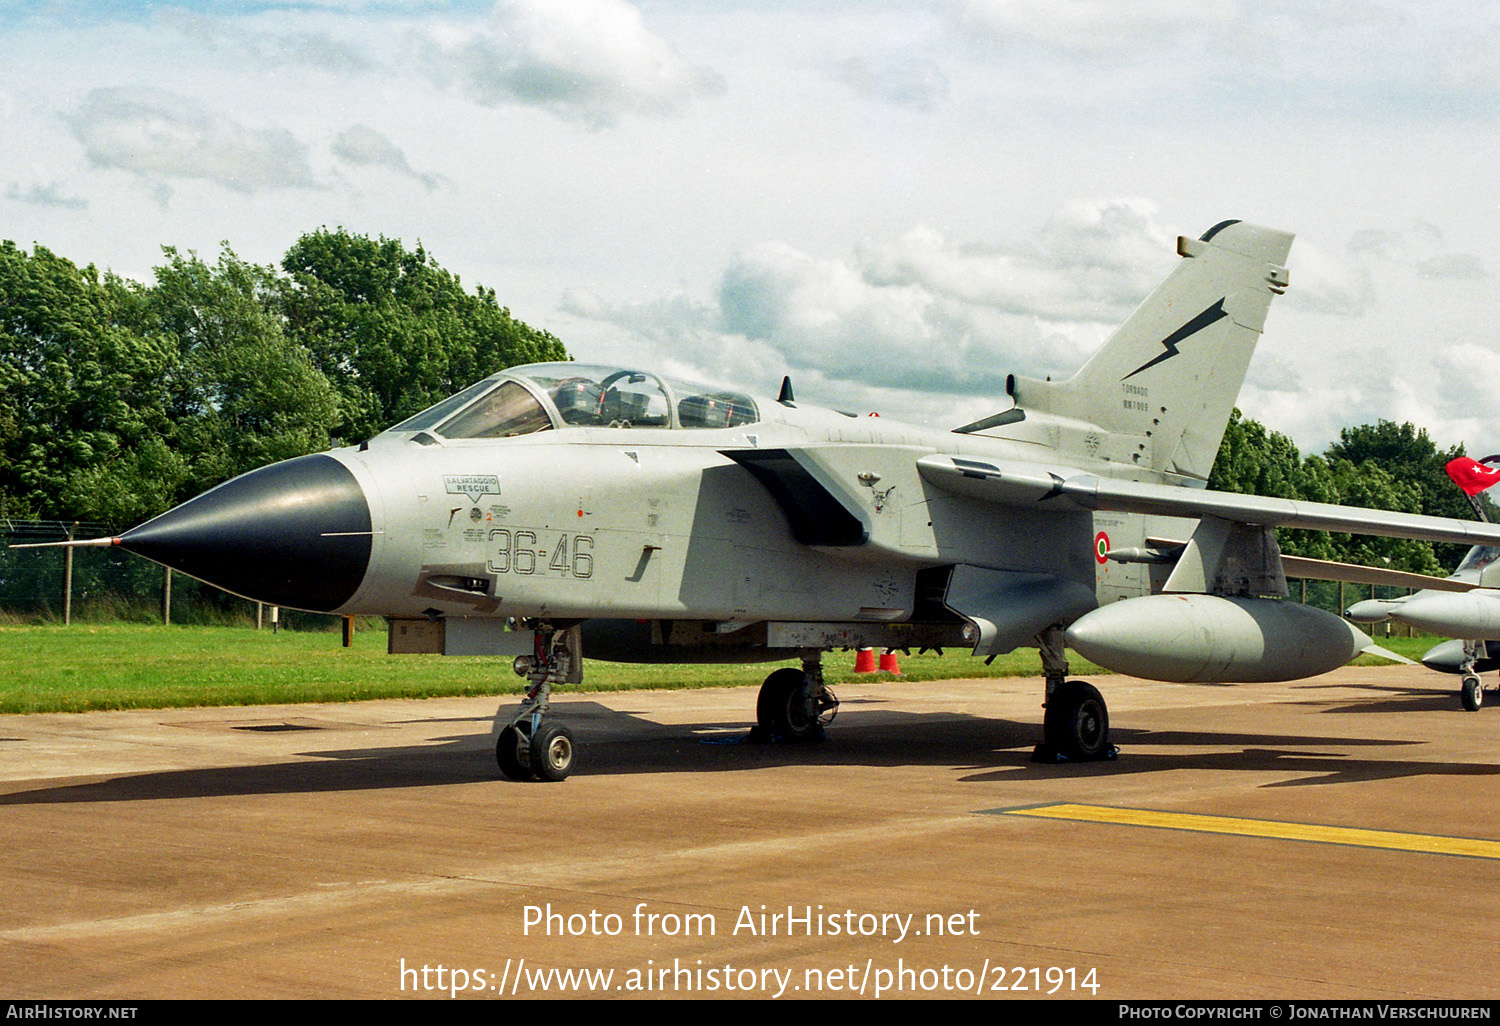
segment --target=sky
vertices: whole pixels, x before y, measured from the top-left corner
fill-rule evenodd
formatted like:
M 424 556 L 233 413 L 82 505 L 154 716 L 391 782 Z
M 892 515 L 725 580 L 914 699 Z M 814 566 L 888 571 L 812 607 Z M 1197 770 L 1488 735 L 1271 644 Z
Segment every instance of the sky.
M 555 333 L 579 360 L 631 364 L 773 396 L 788 374 L 800 400 L 949 428 L 1007 408 L 1006 374 L 1069 376 L 1174 266 L 1175 240 L 1232 217 L 1295 232 L 1287 296 L 1276 300 L 1238 403 L 1245 413 L 1318 453 L 1345 427 L 1384 419 L 1417 423 L 1440 445 L 1500 452 L 1500 336 L 1500 6 L 1462 2 L 1235 0 L 746 0 L 502 0 L 498 2 L 0 2 L 0 237 L 148 282 L 165 246 L 274 265 L 301 234 L 323 226 L 418 244 L 469 287 L 489 286 L 520 320 Z

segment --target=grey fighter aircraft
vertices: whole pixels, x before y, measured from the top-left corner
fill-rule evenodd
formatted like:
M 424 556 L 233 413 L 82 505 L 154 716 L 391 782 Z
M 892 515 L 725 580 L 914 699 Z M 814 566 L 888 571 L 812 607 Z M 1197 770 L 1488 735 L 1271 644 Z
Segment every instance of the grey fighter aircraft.
M 451 653 L 511 653 L 531 689 L 497 740 L 497 762 L 507 777 L 561 780 L 575 765 L 570 729 L 546 714 L 552 686 L 581 679 L 581 656 L 638 661 L 800 660 L 768 675 L 757 700 L 758 731 L 792 741 L 820 737 L 838 702 L 822 680 L 821 655 L 837 647 L 965 647 L 981 658 L 1036 644 L 1045 669 L 1044 753 L 1076 761 L 1112 757 L 1106 702 L 1092 684 L 1068 678 L 1067 647 L 1122 674 L 1186 683 L 1294 680 L 1338 667 L 1373 642 L 1337 616 L 1289 602 L 1275 529 L 1284 526 L 1500 546 L 1497 525 L 1214 492 L 1204 486 L 1272 298 L 1285 290 L 1291 234 L 1227 220 L 1195 239 L 1179 238 L 1176 268 L 1072 379 L 1008 378 L 1009 409 L 952 431 L 920 429 L 882 418 L 854 417 L 798 403 L 788 381 L 776 399 L 687 383 L 632 368 L 559 363 L 515 367 L 492 376 L 359 445 L 267 466 L 234 479 L 116 538 L 103 540 L 251 599 L 320 612 L 387 615 L 393 635 Z
M 1484 690 L 1480 674 L 1500 667 L 1500 568 L 1500 546 L 1472 546 L 1452 575 L 1440 581 L 1428 580 L 1412 585 L 1419 589 L 1406 596 L 1389 599 L 1369 599 L 1353 604 L 1344 613 L 1353 622 L 1370 624 L 1391 620 L 1449 638 L 1424 654 L 1422 663 L 1432 669 L 1461 675 L 1460 698 L 1464 708 L 1472 712 L 1482 708 Z M 1500 456 L 1490 456 L 1478 461 L 1463 456 L 1447 463 L 1447 474 L 1468 498 L 1481 522 L 1490 519 L 1478 496 L 1500 482 Z

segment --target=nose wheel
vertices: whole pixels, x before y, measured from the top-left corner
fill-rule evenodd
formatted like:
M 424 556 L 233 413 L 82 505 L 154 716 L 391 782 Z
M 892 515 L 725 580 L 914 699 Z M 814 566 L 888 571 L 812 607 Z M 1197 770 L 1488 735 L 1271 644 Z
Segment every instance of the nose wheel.
M 571 731 L 565 724 L 543 721 L 538 730 L 532 730 L 529 723 L 508 726 L 502 730 L 496 744 L 496 761 L 503 775 L 509 779 L 520 781 L 537 779 L 548 782 L 562 781 L 571 773 L 577 749 Z

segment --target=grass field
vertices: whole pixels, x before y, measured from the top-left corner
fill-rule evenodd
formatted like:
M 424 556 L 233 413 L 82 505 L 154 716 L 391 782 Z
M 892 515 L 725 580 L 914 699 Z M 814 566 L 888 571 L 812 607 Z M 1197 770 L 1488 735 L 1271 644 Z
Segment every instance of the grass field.
M 496 695 L 520 692 L 522 681 L 512 673 L 510 658 L 387 655 L 384 629 L 359 630 L 350 649 L 341 648 L 339 633 L 257 630 L 229 627 L 78 624 L 65 626 L 0 626 L 0 712 L 18 713 L 224 705 L 249 705 L 463 695 Z M 586 660 L 583 691 L 759 685 L 775 664 L 642 666 Z M 1035 650 L 1025 649 L 997 658 L 990 667 L 963 651 L 899 657 L 903 680 L 1040 675 L 1040 662 Z M 826 677 L 832 685 L 854 679 L 852 652 L 833 652 L 825 659 Z M 1383 641 L 1391 649 L 1415 659 L 1438 639 L 1417 638 Z M 1070 659 L 1075 675 L 1096 675 L 1103 672 L 1075 656 Z M 867 680 L 891 676 L 877 674 L 858 677 Z

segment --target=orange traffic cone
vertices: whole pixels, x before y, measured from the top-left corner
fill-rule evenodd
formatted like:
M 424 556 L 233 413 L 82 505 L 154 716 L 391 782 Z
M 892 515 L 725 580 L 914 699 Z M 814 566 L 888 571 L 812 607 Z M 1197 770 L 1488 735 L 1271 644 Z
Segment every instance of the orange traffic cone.
M 894 650 L 888 649 L 879 657 L 879 670 L 899 674 L 901 673 L 896 654 Z
M 858 648 L 856 654 L 854 673 L 872 673 L 876 671 L 876 660 L 873 650 L 869 648 Z

